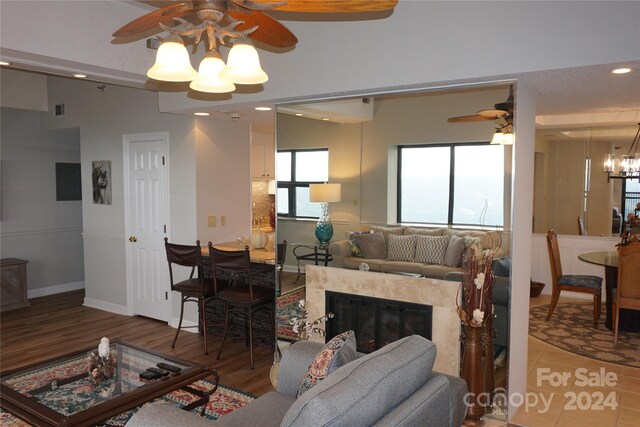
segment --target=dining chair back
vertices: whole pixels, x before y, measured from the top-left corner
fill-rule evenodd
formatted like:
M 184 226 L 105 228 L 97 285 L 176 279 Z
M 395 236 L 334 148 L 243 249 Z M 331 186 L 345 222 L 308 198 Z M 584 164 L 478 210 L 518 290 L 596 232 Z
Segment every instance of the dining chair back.
M 183 328 L 202 327 L 202 332 L 204 339 L 204 353 L 208 354 L 206 327 L 206 316 L 205 305 L 215 295 L 212 280 L 203 277 L 203 261 L 201 249 L 199 240 L 195 245 L 186 245 L 169 243 L 168 238 L 164 238 L 170 280 L 171 290 L 181 293 L 181 307 L 179 323 L 171 347 L 174 348 L 180 331 Z M 198 305 L 199 314 L 201 325 L 187 326 L 182 326 L 184 307 L 185 302 L 196 302 Z M 190 268 L 189 278 L 178 282 L 174 278 L 174 265 Z
M 635 242 L 618 248 L 618 277 L 617 288 L 613 290 L 613 300 L 612 304 L 613 312 L 614 342 L 614 347 L 617 346 L 620 309 L 640 310 L 640 242 Z
M 554 229 L 550 229 L 547 236 L 547 242 L 552 280 L 552 298 L 546 320 L 550 320 L 559 299 L 560 294 L 562 290 L 574 292 L 593 294 L 594 313 L 593 322 L 594 328 L 597 328 L 597 323 L 601 313 L 601 304 L 602 278 L 597 276 L 587 275 L 567 275 L 563 274 L 557 235 Z
M 248 335 L 241 337 L 233 337 L 246 339 L 249 345 L 251 369 L 254 369 L 253 346 L 254 333 L 253 328 L 253 319 L 255 311 L 264 308 L 270 308 L 270 327 L 275 327 L 274 303 L 275 297 L 274 289 L 267 287 L 253 285 L 249 248 L 245 246 L 245 250 L 231 251 L 226 251 L 215 248 L 209 242 L 209 250 L 214 278 L 214 286 L 217 298 L 224 302 L 225 324 L 222 342 L 217 357 L 219 361 L 229 331 L 230 321 L 230 314 L 235 311 L 243 312 Z M 268 336 L 272 338 L 276 335 L 272 330 Z

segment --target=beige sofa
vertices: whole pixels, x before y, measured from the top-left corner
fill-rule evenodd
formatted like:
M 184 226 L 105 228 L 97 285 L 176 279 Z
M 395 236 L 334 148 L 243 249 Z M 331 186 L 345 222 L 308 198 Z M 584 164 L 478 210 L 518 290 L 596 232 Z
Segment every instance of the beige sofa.
M 462 262 L 461 255 L 458 263 L 428 263 L 420 262 L 415 259 L 409 260 L 393 260 L 388 257 L 384 258 L 377 257 L 371 258 L 364 256 L 354 256 L 353 240 L 358 238 L 353 233 L 348 233 L 347 239 L 331 242 L 329 250 L 333 258 L 332 266 L 353 269 L 358 269 L 362 263 L 366 263 L 370 271 L 393 273 L 406 273 L 419 274 L 426 277 L 438 279 L 443 279 L 448 272 L 463 271 L 461 264 Z M 438 236 L 463 238 L 465 242 L 465 251 L 472 245 L 477 245 L 484 250 L 492 250 L 495 258 L 508 255 L 508 251 L 504 248 L 501 231 L 490 231 L 464 230 L 443 228 L 363 225 L 361 230 L 355 233 L 370 232 L 383 234 L 385 242 L 389 246 L 390 235 L 399 236 Z M 420 258 L 419 249 L 415 257 Z M 387 254 L 389 253 L 387 245 Z

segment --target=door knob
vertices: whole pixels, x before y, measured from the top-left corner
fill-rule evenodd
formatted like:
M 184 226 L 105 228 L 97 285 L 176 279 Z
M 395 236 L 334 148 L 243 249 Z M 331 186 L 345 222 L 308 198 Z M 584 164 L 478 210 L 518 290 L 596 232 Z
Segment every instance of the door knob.
M 129 239 L 130 242 L 137 242 L 137 237 L 133 236 L 130 236 Z

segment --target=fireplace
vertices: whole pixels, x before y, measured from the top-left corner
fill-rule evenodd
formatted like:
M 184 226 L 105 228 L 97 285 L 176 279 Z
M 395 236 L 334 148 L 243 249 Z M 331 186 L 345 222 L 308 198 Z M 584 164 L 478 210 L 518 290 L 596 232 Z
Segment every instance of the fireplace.
M 354 330 L 356 337 L 358 352 L 369 353 L 403 337 L 416 334 L 431 340 L 432 328 L 432 306 L 336 292 L 326 291 L 325 295 L 327 311 L 333 313 L 335 317 L 327 321 L 327 341 L 338 334 L 348 330 Z

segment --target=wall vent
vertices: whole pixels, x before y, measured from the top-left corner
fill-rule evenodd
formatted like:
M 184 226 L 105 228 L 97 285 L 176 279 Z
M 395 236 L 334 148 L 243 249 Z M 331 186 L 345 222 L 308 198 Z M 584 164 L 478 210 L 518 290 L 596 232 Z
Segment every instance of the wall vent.
M 64 116 L 65 114 L 65 104 L 56 104 L 55 106 L 54 115 L 57 116 Z

